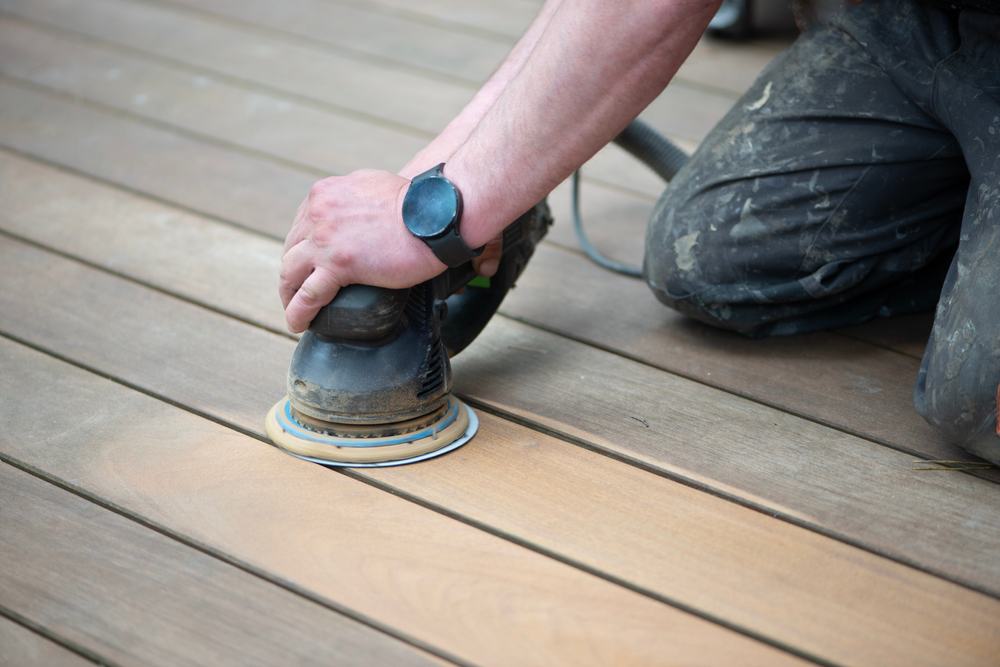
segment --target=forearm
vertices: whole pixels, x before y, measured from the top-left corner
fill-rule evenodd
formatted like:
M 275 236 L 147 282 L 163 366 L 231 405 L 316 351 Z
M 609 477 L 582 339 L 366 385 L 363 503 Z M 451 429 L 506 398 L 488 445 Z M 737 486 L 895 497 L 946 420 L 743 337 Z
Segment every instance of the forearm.
M 508 83 L 515 78 L 525 64 L 551 19 L 563 0 L 547 0 L 535 19 L 499 67 L 458 115 L 445 128 L 438 136 L 408 162 L 400 171 L 400 175 L 410 178 L 441 162 L 447 161 L 451 156 L 468 138 L 480 121 L 500 96 Z
M 557 7 L 518 72 L 504 87 L 463 144 L 451 155 L 445 174 L 458 185 L 465 199 L 462 234 L 472 248 L 483 244 L 552 189 L 614 137 L 662 91 L 696 43 L 718 5 L 718 1 L 652 0 L 610 3 L 605 0 L 576 0 Z

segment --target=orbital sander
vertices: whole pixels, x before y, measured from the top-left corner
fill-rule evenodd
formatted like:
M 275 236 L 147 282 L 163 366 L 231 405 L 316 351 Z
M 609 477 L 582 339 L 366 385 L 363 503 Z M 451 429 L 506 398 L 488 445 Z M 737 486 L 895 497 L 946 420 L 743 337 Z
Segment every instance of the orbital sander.
M 408 289 L 395 290 L 362 285 L 346 286 L 313 320 L 294 351 L 287 379 L 287 395 L 270 410 L 265 420 L 267 432 L 273 443 L 297 457 L 329 466 L 376 467 L 399 465 L 428 459 L 453 450 L 468 442 L 478 430 L 478 419 L 471 408 L 452 394 L 452 375 L 449 358 L 459 353 L 481 332 L 523 270 L 552 220 L 547 206 L 543 201 L 507 227 L 503 235 L 503 251 L 496 274 L 488 279 L 476 275 L 470 262 L 451 269 L 428 281 Z

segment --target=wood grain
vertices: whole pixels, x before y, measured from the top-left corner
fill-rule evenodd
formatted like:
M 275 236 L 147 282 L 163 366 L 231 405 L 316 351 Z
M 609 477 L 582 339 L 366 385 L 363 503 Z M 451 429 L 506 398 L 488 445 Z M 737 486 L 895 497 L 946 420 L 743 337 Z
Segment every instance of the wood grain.
M 51 667 L 84 667 L 94 664 L 54 642 L 0 615 L 0 666 L 9 667 L 24 667 L 32 665 Z
M 934 459 L 969 457 L 946 443 L 912 410 L 910 382 L 917 370 L 914 360 L 828 334 L 804 338 L 754 342 L 691 324 L 659 305 L 642 285 L 605 272 L 578 258 L 551 250 L 564 260 L 547 259 L 552 253 L 541 252 L 523 281 L 526 287 L 513 295 L 504 312 L 600 345 L 612 347 L 639 359 L 824 422 Z M 216 215 L 235 219 L 280 238 L 287 228 L 286 218 L 315 175 L 258 158 L 216 147 L 54 99 L 43 94 L 0 84 L 6 102 L 0 140 L 17 148 Z M 595 303 L 620 304 L 601 318 L 590 317 Z M 185 157 L 197 156 L 198 170 L 184 169 Z M 136 165 L 128 156 L 141 153 L 151 158 Z M 236 182 L 234 197 L 217 196 Z M 604 209 L 598 202 L 593 211 L 598 217 Z M 552 236 L 567 235 L 557 227 Z M 622 234 L 635 240 L 640 234 Z M 86 126 L 86 133 L 73 131 Z
M 0 443 L 4 453 L 158 526 L 241 562 L 245 567 L 443 649 L 461 659 L 481 664 L 650 664 L 667 656 L 686 664 L 789 664 L 797 662 L 779 651 L 324 468 L 291 458 L 269 445 L 9 341 L 0 341 L 0 385 L 7 400 L 0 407 L 7 435 Z M 44 428 L 29 416 L 40 403 L 51 405 Z M 161 365 L 163 349 L 146 348 L 144 366 Z M 236 377 L 226 381 L 234 395 L 244 394 Z M 117 293 L 119 306 L 128 309 L 129 294 Z M 51 402 L 52 386 L 59 386 L 59 401 Z M 199 348 L 197 341 L 186 341 L 189 353 Z M 121 331 L 111 337 L 124 344 L 126 333 Z M 235 604 L 236 599 L 220 594 L 224 604 Z M 184 589 L 181 597 L 191 599 L 191 589 Z M 189 373 L 186 385 L 199 381 Z
M 971 491 L 964 476 L 912 472 L 910 458 L 770 410 L 639 364 L 498 318 L 479 341 L 457 360 L 459 386 L 477 398 L 562 431 L 776 509 L 901 558 L 995 590 L 1000 574 L 980 552 L 990 550 L 996 525 L 985 506 L 967 532 L 950 533 L 963 525 L 964 503 L 977 508 L 984 490 Z M 0 159 L 0 198 L 9 203 L 0 216 L 0 227 L 164 289 L 281 331 L 283 319 L 278 302 L 270 293 L 279 245 L 263 240 L 10 155 Z M 267 355 L 276 360 L 261 371 L 256 404 L 262 415 L 281 388 L 288 343 L 265 343 L 283 351 Z M 712 445 L 698 446 L 705 418 L 712 416 L 733 428 L 720 430 Z M 941 512 L 931 540 L 911 528 L 926 523 L 924 512 Z M 757 361 L 761 375 L 793 354 L 780 356 L 780 347 Z M 227 408 L 226 415 L 256 428 L 258 413 Z M 529 292 L 531 275 L 540 270 L 535 264 L 511 298 L 515 302 Z M 684 417 L 679 426 L 662 416 L 664 403 L 676 407 Z M 492 358 L 527 358 L 515 369 L 497 368 Z M 92 214 L 83 215 L 60 198 L 90 202 Z M 746 362 L 731 356 L 732 376 L 754 360 L 750 346 Z M 582 374 L 598 373 L 599 382 L 579 382 Z M 586 328 L 584 303 L 580 305 L 578 329 Z M 122 220 L 129 220 L 134 232 L 121 233 Z M 801 383 L 785 391 L 789 395 L 807 390 Z M 808 466 L 823 451 L 822 468 Z M 694 353 L 671 347 L 682 360 Z M 225 336 L 235 336 L 244 329 L 228 327 Z M 208 394 L 187 395 L 195 401 L 209 400 Z M 899 357 L 871 348 L 875 357 Z M 266 344 L 254 336 L 247 348 Z M 925 500 L 914 506 L 907 492 Z M 571 278 L 572 259 L 562 258 Z M 231 373 L 239 375 L 240 361 L 235 360 Z M 847 400 L 845 414 L 858 409 Z M 863 364 L 876 365 L 872 358 L 862 357 Z M 620 387 L 619 392 L 605 392 L 607 386 Z M 743 376 L 749 386 L 760 382 Z M 720 344 L 720 356 L 730 348 Z M 72 226 L 78 234 L 64 233 Z
M 482 432 L 468 448 L 429 467 L 362 473 L 401 491 L 440 505 L 652 591 L 785 641 L 806 651 L 841 660 L 864 655 L 881 662 L 913 640 L 908 630 L 928 620 L 936 627 L 968 609 L 996 602 L 806 531 L 485 415 Z M 676 412 L 648 421 L 661 442 L 666 421 L 670 438 L 660 456 L 667 457 L 673 448 L 691 448 L 708 430 L 703 423 L 709 413 L 724 426 L 707 455 L 735 460 L 742 473 L 767 477 L 774 488 L 801 477 L 835 522 L 843 512 L 878 534 L 903 539 L 917 521 L 946 524 L 974 509 L 978 531 L 960 535 L 919 534 L 919 542 L 980 565 L 1000 529 L 985 527 L 996 515 L 997 487 L 980 481 L 974 490 L 947 477 L 921 478 L 908 474 L 899 456 L 875 447 L 874 457 L 857 447 L 864 441 L 824 433 L 825 429 L 739 400 L 697 395 L 689 386 L 672 390 L 662 373 L 632 374 L 627 391 L 619 376 L 602 376 L 599 352 L 512 324 L 498 345 L 494 325 L 470 365 L 459 366 L 459 376 L 488 394 L 517 395 L 510 387 L 563 369 L 569 382 L 579 384 L 577 373 L 586 372 L 594 385 L 621 387 L 634 409 L 642 409 L 641 395 L 656 387 Z M 74 321 L 74 341 L 50 327 L 4 327 L 44 347 L 65 351 L 83 363 L 260 434 L 260 419 L 279 387 L 292 342 L 175 301 L 78 265 L 21 247 L 2 258 L 25 284 L 16 292 L 59 313 L 75 302 L 89 305 Z M 820 443 L 833 450 L 833 459 L 849 454 L 865 458 L 882 485 L 857 505 L 843 497 L 849 487 L 861 492 L 873 481 L 849 474 L 845 487 L 822 497 L 809 474 L 808 449 Z M 612 417 L 592 391 L 548 385 L 548 396 L 539 398 L 533 386 L 525 399 L 553 403 L 571 396 L 581 429 L 601 419 L 619 425 L 619 443 L 600 443 L 609 448 L 633 446 L 645 428 L 628 414 Z M 784 470 L 750 470 L 744 456 L 719 454 L 730 437 L 743 437 L 752 452 L 760 447 L 759 422 L 773 423 Z M 44 265 L 52 282 L 85 286 L 86 294 L 35 290 L 31 265 Z M 921 612 L 894 631 L 858 632 L 880 619 L 898 619 L 906 608 Z M 102 323 L 115 310 L 122 323 L 114 338 L 101 333 Z M 148 356 L 175 359 L 169 372 L 141 361 Z M 935 600 L 900 608 L 898 600 L 927 593 Z M 778 604 L 761 589 L 790 596 Z M 927 608 L 949 610 L 944 618 L 928 615 Z M 159 319 L 170 322 L 169 328 L 141 324 Z M 842 472 L 833 461 L 828 486 Z M 608 488 L 615 488 L 622 505 L 607 498 Z M 15 303 L 0 303 L 11 314 L 21 312 Z M 259 360 L 251 369 L 242 364 L 249 355 Z M 753 566 L 746 569 L 748 554 L 757 554 Z M 828 628 L 844 623 L 844 631 L 829 633 Z M 513 353 L 528 361 L 512 366 Z M 857 596 L 859 582 L 863 590 L 880 592 Z
M 0 603 L 34 623 L 113 663 L 152 665 L 396 664 L 417 665 L 440 664 L 437 659 L 396 639 L 318 605 L 8 465 L 0 463 L 0 525 L 4 525 L 4 539 L 0 544 Z M 5 440 L 24 437 L 24 430 L 34 430 L 34 437 L 65 437 L 74 431 L 71 425 L 58 435 L 13 412 L 5 411 Z M 99 427 L 79 454 L 90 458 L 101 445 Z M 25 373 L 5 350 L 1 361 L 7 376 Z M 74 418 L 86 422 L 103 413 L 99 406 L 90 415 L 77 413 Z M 50 386 L 66 387 L 61 376 L 51 375 Z M 37 399 L 44 397 L 45 386 L 29 390 Z M 18 389 L 8 384 L 3 395 L 10 396 Z M 22 415 L 38 414 L 24 403 Z M 144 441 L 133 431 L 132 447 Z M 98 463 L 92 459 L 80 462 L 85 467 Z M 35 356 L 22 349 L 20 355 Z
M 339 3 L 367 7 L 369 11 L 392 11 L 415 20 L 433 20 L 446 27 L 459 31 L 471 28 L 479 31 L 489 39 L 502 39 L 511 45 L 519 38 L 539 10 L 542 3 L 509 1 L 504 3 L 470 2 L 463 0 L 425 0 L 417 4 L 403 0 L 333 0 Z M 735 97 L 743 93 L 764 68 L 792 40 L 788 37 L 760 38 L 735 42 L 704 37 L 675 76 L 675 81 L 682 81 L 728 93 Z
M 6 30 L 12 34 L 4 40 L 17 40 L 17 32 L 31 33 L 9 48 L 34 49 L 34 59 L 45 59 L 49 64 L 40 78 L 47 78 L 51 85 L 74 86 L 78 94 L 91 99 L 97 98 L 130 111 L 159 118 L 179 109 L 183 115 L 198 117 L 191 108 L 203 103 L 211 107 L 210 117 L 243 116 L 252 115 L 254 121 L 264 125 L 266 134 L 280 133 L 281 127 L 264 121 L 269 109 L 278 114 L 288 127 L 312 128 L 310 135 L 313 139 L 328 136 L 321 125 L 299 124 L 292 119 L 297 115 L 312 119 L 316 105 L 299 97 L 315 98 L 315 81 L 292 89 L 295 99 L 277 99 L 262 90 L 247 90 L 245 85 L 213 80 L 213 72 L 202 68 L 200 76 L 194 76 L 185 68 L 150 62 L 133 54 L 116 53 L 125 65 L 116 68 L 101 66 L 110 56 L 105 46 L 82 45 L 66 34 L 54 35 L 41 29 L 17 26 L 16 22 Z M 416 152 L 413 141 L 425 142 L 433 135 L 429 132 L 418 132 L 405 111 L 386 116 L 397 103 L 400 93 L 386 84 L 373 90 L 360 86 L 352 110 L 366 115 L 372 122 L 383 116 L 399 127 L 386 128 L 374 123 L 370 132 L 344 134 L 349 128 L 341 128 L 328 138 L 338 144 L 325 155 L 342 155 L 341 160 L 352 160 L 351 147 L 361 143 L 386 154 L 363 160 L 354 157 L 352 167 L 386 165 L 397 168 Z M 647 113 L 652 123 L 689 149 L 729 108 L 732 100 L 702 90 L 677 87 L 668 89 Z M 658 178 L 618 148 L 610 147 L 588 163 L 587 174 L 600 181 L 650 196 L 658 195 L 663 186 Z M 440 111 L 440 117 L 433 127 L 435 133 L 458 111 L 472 90 L 458 98 L 461 103 L 453 104 L 447 91 L 426 102 Z M 30 2 L 27 8 L 16 5 L 8 7 L 19 14 L 51 23 L 53 19 Z M 235 134 L 245 142 L 266 142 L 266 138 L 255 139 L 260 132 L 242 133 L 237 131 L 239 122 L 221 133 L 225 138 Z M 10 56 L 5 59 L 8 70 L 22 70 L 30 64 L 32 55 Z M 77 32 L 79 24 L 94 20 L 72 14 L 60 20 L 60 26 Z M 96 79 L 96 88 L 66 74 L 66 70 L 88 70 L 86 77 Z M 145 71 L 138 87 L 130 86 L 129 71 L 139 68 Z M 392 141 L 377 141 L 381 132 L 400 133 L 398 148 Z M 171 72 L 157 94 L 157 75 L 163 68 Z M 264 75 L 255 71 L 244 74 L 261 83 L 270 83 L 265 70 Z M 218 97 L 227 93 L 242 98 L 226 103 L 219 102 Z M 85 51 L 83 59 L 65 53 L 67 48 Z M 97 88 L 121 91 L 116 95 L 102 95 Z M 268 49 L 272 58 L 282 58 L 280 49 Z M 360 102 L 370 94 L 381 96 L 364 105 Z M 153 99 L 164 99 L 166 108 L 161 110 Z M 347 79 L 335 87 L 352 86 L 354 81 Z M 348 126 L 356 120 L 349 116 L 340 124 Z M 431 79 L 424 86 L 433 90 L 437 83 Z M 102 22 L 102 35 L 113 35 Z M 186 21 L 200 26 L 195 17 L 188 16 Z M 283 82 L 280 90 L 289 91 L 289 82 Z M 183 99 L 191 99 L 185 104 L 178 104 L 181 91 Z M 330 70 L 324 75 L 326 79 L 340 70 Z M 106 77 L 109 70 L 115 70 L 114 79 Z M 685 113 L 686 109 L 699 109 L 697 114 Z M 23 59 L 26 63 L 20 68 L 13 65 Z M 136 98 L 145 100 L 141 106 L 133 103 Z M 296 153 L 293 145 L 285 150 L 290 154 Z M 84 13 L 92 14 L 95 7 L 88 7 Z M 96 63 L 88 69 L 87 60 Z M 200 60 L 211 64 L 211 57 Z M 134 34 L 124 38 L 135 41 Z M 173 94 L 163 94 L 164 87 Z M 174 29 L 184 29 L 184 23 Z M 63 15 L 54 11 L 55 18 Z M 83 11 L 74 3 L 77 12 Z

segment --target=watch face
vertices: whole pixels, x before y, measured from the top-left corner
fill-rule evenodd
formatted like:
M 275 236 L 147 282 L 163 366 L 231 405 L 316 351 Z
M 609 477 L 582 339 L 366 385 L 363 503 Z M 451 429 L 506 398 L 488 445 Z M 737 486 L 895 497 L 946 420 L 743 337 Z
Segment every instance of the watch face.
M 404 199 L 402 212 L 405 225 L 415 235 L 422 238 L 433 238 L 446 232 L 459 216 L 461 203 L 458 192 L 446 178 L 431 177 L 417 181 L 411 185 Z

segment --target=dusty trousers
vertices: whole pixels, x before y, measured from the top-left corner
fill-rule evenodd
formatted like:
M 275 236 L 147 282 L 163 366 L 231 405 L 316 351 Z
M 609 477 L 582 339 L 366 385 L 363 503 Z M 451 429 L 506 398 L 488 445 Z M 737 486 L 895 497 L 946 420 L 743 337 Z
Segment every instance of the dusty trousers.
M 936 307 L 935 320 L 913 393 L 916 410 L 954 443 L 1000 464 L 997 405 L 1000 376 L 1000 15 L 969 10 L 946 9 L 916 0 L 865 0 L 813 27 L 769 66 L 708 137 L 661 197 L 647 231 L 644 274 L 659 301 L 702 321 L 753 336 L 782 335 L 825 329 Z

